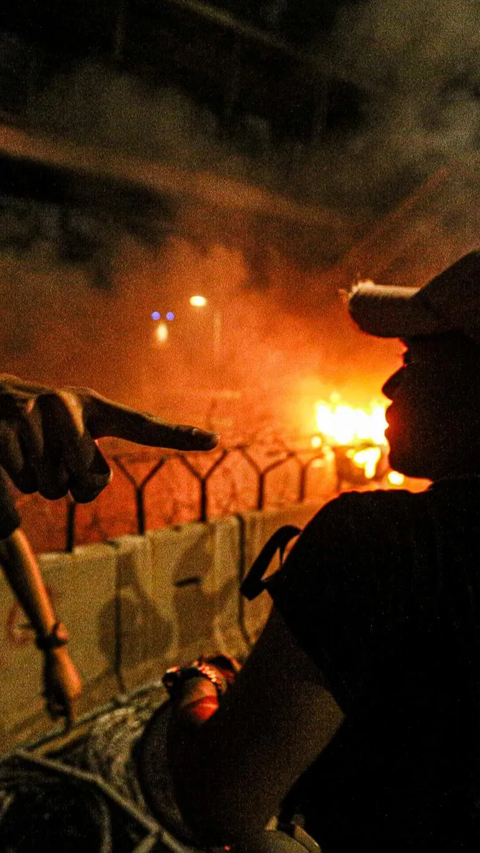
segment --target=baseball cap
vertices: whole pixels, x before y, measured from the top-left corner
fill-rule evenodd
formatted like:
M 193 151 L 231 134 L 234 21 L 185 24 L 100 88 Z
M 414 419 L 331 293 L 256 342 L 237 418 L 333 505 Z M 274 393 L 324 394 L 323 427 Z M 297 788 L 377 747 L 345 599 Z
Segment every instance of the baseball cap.
M 362 330 L 374 336 L 404 338 L 436 334 L 451 331 L 460 331 L 480 343 L 480 249 L 465 255 L 421 288 L 395 286 L 376 284 L 370 281 L 355 284 L 348 296 L 348 307 L 351 317 Z

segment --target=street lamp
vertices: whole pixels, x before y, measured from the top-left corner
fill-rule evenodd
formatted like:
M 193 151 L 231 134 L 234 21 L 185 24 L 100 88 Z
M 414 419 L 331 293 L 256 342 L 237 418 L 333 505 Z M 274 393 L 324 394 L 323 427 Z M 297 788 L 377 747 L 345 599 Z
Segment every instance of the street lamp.
M 223 315 L 221 309 L 213 307 L 212 310 L 212 336 L 213 358 L 214 364 L 217 368 L 220 365 L 222 337 L 223 321 Z M 209 303 L 207 298 L 202 295 L 198 294 L 190 297 L 189 301 L 192 306 L 196 308 L 201 308 L 206 307 Z
M 160 321 L 156 328 L 156 336 L 159 343 L 163 344 L 167 342 L 169 332 L 167 324 L 163 321 Z
M 208 304 L 208 300 L 204 296 L 200 295 L 194 295 L 190 297 L 189 301 L 192 306 L 197 307 L 203 307 L 207 305 Z

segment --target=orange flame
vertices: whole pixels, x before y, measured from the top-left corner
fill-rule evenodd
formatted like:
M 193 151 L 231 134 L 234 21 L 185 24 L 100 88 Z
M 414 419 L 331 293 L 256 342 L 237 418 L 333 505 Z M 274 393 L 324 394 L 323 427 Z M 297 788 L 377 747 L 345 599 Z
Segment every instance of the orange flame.
M 356 467 L 363 468 L 364 475 L 366 479 L 373 479 L 376 473 L 378 463 L 381 457 L 381 451 L 380 447 L 377 446 L 373 447 L 367 447 L 356 451 L 352 450 L 347 452 L 347 456 L 351 456 L 353 462 Z
M 331 394 L 329 402 L 319 401 L 316 405 L 316 422 L 319 431 L 329 443 L 340 445 L 348 445 L 363 442 L 379 445 L 386 445 L 385 432 L 387 424 L 385 418 L 385 406 L 373 400 L 368 409 L 356 408 L 341 401 L 340 394 Z
M 322 440 L 331 445 L 353 445 L 346 453 L 355 466 L 363 469 L 365 479 L 369 480 L 374 478 L 384 449 L 387 445 L 385 434 L 387 423 L 385 419 L 385 405 L 373 400 L 366 409 L 351 406 L 343 401 L 338 393 L 330 395 L 329 402 L 322 401 L 316 402 L 316 422 L 320 436 L 313 436 L 312 447 L 318 447 Z M 405 479 L 400 473 L 391 471 L 387 477 L 391 485 L 401 485 Z M 357 450 L 354 445 L 359 445 Z

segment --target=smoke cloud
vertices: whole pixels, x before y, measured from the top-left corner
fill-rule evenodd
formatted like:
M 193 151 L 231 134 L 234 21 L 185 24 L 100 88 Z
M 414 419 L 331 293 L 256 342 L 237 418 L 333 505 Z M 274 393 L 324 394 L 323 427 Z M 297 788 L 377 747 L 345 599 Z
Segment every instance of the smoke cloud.
M 197 171 L 209 171 L 289 194 L 309 204 L 325 204 L 364 221 L 385 212 L 439 167 L 478 150 L 480 87 L 480 8 L 474 0 L 428 0 L 420 5 L 414 0 L 401 0 L 393 5 L 378 0 L 339 6 L 334 28 L 311 49 L 325 78 L 342 80 L 358 87 L 362 119 L 358 128 L 345 132 L 345 128 L 328 130 L 310 144 L 274 144 L 267 123 L 258 117 L 247 116 L 239 134 L 221 135 L 216 116 L 175 89 L 154 87 L 134 77 L 88 62 L 75 73 L 60 74 L 49 88 L 29 104 L 31 122 L 85 142 L 89 142 Z
M 151 87 L 138 79 L 89 61 L 72 73 L 63 72 L 28 104 L 30 125 L 87 146 L 139 158 L 146 163 L 160 161 L 199 174 L 208 172 L 295 199 L 303 205 L 332 212 L 329 228 L 252 213 L 240 214 L 182 200 L 173 234 L 157 258 L 125 239 L 118 261 L 113 292 L 92 294 L 79 274 L 52 273 L 37 259 L 27 268 L 10 259 L 3 261 L 2 302 L 9 305 L 11 331 L 25 329 L 23 351 L 5 342 L 10 368 L 53 380 L 96 384 L 99 390 L 172 417 L 248 421 L 256 410 L 259 423 L 280 415 L 292 423 L 299 414 L 298 398 L 313 399 L 336 388 L 353 397 L 372 397 L 398 355 L 399 345 L 367 340 L 349 325 L 337 296 L 337 286 L 345 284 L 345 275 L 369 274 L 385 249 L 382 240 L 401 240 L 402 219 L 357 255 L 349 253 L 360 232 L 367 236 L 383 216 L 441 168 L 470 160 L 478 154 L 480 123 L 480 7 L 472 0 L 400 0 L 395 4 L 374 0 L 340 8 L 331 34 L 315 47 L 318 63 L 325 76 L 351 83 L 360 92 L 361 123 L 349 129 L 327 128 L 312 144 L 274 145 L 266 122 L 252 116 L 245 121 L 241 139 L 221 137 L 216 116 L 178 91 Z M 435 197 L 436 207 L 421 237 L 426 245 L 436 245 L 437 258 L 418 268 L 419 244 L 405 231 L 402 257 L 404 282 L 408 282 L 416 255 L 415 281 L 469 248 L 476 231 L 466 227 L 459 200 L 459 186 L 449 181 Z M 204 291 L 222 317 L 222 362 L 213 364 L 212 313 L 193 317 L 186 298 L 194 291 Z M 177 314 L 168 345 L 162 350 L 154 341 L 150 312 L 171 310 Z M 448 252 L 442 254 L 440 240 L 451 235 Z M 36 337 L 44 356 L 28 345 Z
M 363 130 L 351 136 L 346 145 L 328 151 L 329 162 L 338 164 L 331 172 L 328 195 L 331 199 L 350 197 L 359 210 L 385 211 L 411 190 L 414 186 L 441 167 L 478 151 L 480 124 L 480 8 L 474 0 L 428 0 L 420 4 L 412 0 L 401 0 L 393 5 L 371 0 L 353 7 L 342 7 L 330 37 L 326 64 L 342 78 L 354 84 L 365 93 Z

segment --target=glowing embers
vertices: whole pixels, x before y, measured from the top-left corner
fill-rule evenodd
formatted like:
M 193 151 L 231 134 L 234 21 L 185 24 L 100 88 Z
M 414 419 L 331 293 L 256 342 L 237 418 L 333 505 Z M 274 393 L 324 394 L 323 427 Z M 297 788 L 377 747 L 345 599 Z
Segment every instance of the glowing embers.
M 339 394 L 332 394 L 328 402 L 320 401 L 316 404 L 316 419 L 319 435 L 312 438 L 312 446 L 317 447 L 324 444 L 331 448 L 334 455 L 339 483 L 346 481 L 352 484 L 361 485 L 387 478 L 390 485 L 397 486 L 403 483 L 403 475 L 388 469 L 388 447 L 385 435 L 386 424 L 385 415 L 385 406 L 377 402 L 373 402 L 365 409 L 351 406 L 343 402 Z
M 374 479 L 377 473 L 377 469 L 382 456 L 382 448 L 377 446 L 375 447 L 367 447 L 357 450 L 350 448 L 347 452 L 346 457 L 352 460 L 353 464 L 363 469 L 363 472 L 366 479 Z

